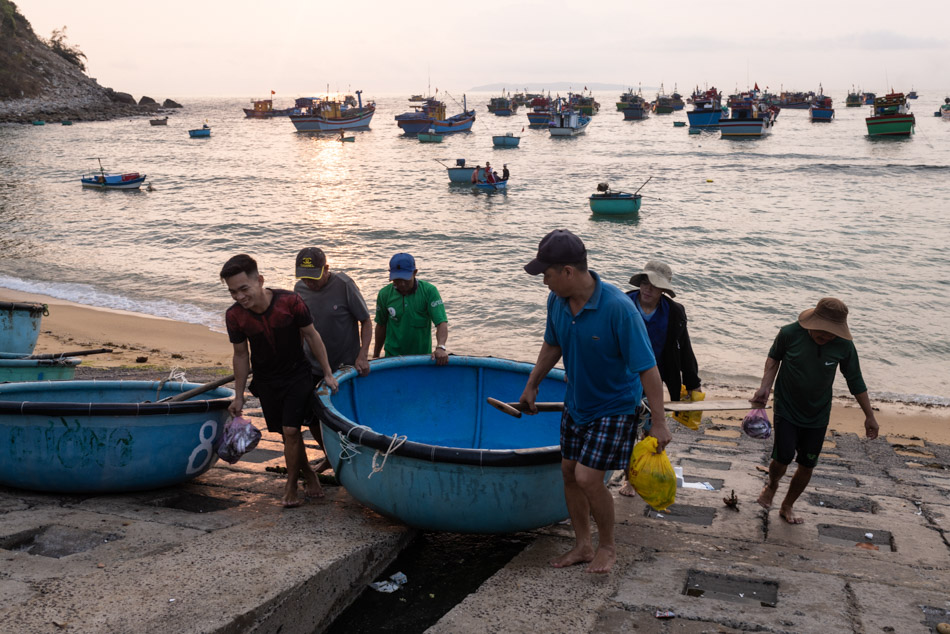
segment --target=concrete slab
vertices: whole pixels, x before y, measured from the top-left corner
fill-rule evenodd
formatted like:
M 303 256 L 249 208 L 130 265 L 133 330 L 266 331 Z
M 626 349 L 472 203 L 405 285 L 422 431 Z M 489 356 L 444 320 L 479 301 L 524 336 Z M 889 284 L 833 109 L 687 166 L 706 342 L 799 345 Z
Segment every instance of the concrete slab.
M 938 622 L 950 622 L 950 605 L 944 592 L 922 590 L 918 588 L 904 588 L 882 583 L 853 582 L 851 586 L 865 632 L 931 633 Z

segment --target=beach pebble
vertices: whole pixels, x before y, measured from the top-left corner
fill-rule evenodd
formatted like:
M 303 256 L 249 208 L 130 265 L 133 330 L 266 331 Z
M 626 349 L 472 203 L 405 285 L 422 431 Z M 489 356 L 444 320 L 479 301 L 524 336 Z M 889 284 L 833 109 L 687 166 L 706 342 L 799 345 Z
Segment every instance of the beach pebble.
M 950 624 L 944 622 L 940 622 L 936 627 L 936 631 L 940 634 L 950 634 Z

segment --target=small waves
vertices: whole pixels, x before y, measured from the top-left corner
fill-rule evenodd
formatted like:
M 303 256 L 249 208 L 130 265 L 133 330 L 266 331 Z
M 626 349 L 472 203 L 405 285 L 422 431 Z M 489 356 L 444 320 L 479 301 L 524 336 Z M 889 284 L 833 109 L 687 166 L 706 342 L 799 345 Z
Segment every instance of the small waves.
M 0 275 L 0 287 L 18 291 L 44 295 L 89 306 L 125 311 L 207 326 L 213 330 L 223 332 L 222 317 L 220 311 L 213 311 L 189 304 L 178 303 L 166 300 L 142 299 L 135 299 L 122 295 L 103 291 L 89 284 L 75 283 L 64 283 L 30 280 Z
M 788 172 L 809 173 L 853 173 L 865 175 L 885 175 L 890 176 L 934 173 L 939 174 L 950 172 L 950 165 L 906 164 L 891 164 L 825 163 L 811 163 L 789 168 Z

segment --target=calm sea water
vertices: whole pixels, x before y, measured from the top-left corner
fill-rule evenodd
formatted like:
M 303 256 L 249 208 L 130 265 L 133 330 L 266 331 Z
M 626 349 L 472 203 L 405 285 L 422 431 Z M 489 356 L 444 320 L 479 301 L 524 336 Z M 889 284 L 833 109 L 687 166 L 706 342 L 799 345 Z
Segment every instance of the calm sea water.
M 472 133 L 447 136 L 442 144 L 422 144 L 401 134 L 392 117 L 408 109 L 405 95 L 380 98 L 371 130 L 356 133 L 356 143 L 341 144 L 333 135 L 297 133 L 288 119 L 245 120 L 246 99 L 193 100 L 164 127 L 150 127 L 145 119 L 83 124 L 0 127 L 0 286 L 204 324 L 219 330 L 230 298 L 216 275 L 226 258 L 242 251 L 256 256 L 269 286 L 291 288 L 295 253 L 303 246 L 322 246 L 333 269 L 346 271 L 361 287 L 370 305 L 387 279 L 388 257 L 401 250 L 415 254 L 421 277 L 437 284 L 447 305 L 451 351 L 533 361 L 541 344 L 546 288 L 521 270 L 547 231 L 567 227 L 586 240 L 593 269 L 623 289 L 646 260 L 657 258 L 671 263 L 678 297 L 686 306 L 702 375 L 709 384 L 756 385 L 775 330 L 827 294 L 846 300 L 867 383 L 877 397 L 950 404 L 950 223 L 947 218 L 950 165 L 950 123 L 931 116 L 945 95 L 929 90 L 914 105 L 918 133 L 909 139 L 868 139 L 864 108 L 843 108 L 844 91 L 839 91 L 835 122 L 810 123 L 806 111 L 783 111 L 770 138 L 723 141 L 716 132 L 690 135 L 672 122 L 686 120 L 685 111 L 629 123 L 613 107 L 617 94 L 598 94 L 603 107 L 582 137 L 558 139 L 528 127 L 523 111 L 510 118 L 494 117 L 485 108 L 489 95 L 468 95 L 479 115 Z M 508 193 L 485 194 L 449 184 L 444 166 L 464 157 L 472 163 L 508 164 L 512 174 Z M 586 199 L 601 181 L 630 192 L 652 176 L 639 216 L 620 220 L 592 217 Z M 97 168 L 96 157 L 111 171 L 147 172 L 154 192 L 82 191 L 78 177 Z M 521 148 L 493 149 L 490 135 L 523 129 Z M 211 139 L 189 139 L 185 131 L 208 120 L 214 131 Z

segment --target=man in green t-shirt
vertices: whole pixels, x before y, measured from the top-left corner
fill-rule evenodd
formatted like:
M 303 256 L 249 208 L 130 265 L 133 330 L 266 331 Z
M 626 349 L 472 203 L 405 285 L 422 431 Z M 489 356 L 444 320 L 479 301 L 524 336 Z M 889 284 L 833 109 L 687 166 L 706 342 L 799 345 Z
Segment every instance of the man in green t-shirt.
M 809 482 L 820 453 L 830 418 L 832 399 L 832 386 L 839 366 L 849 388 L 865 415 L 866 438 L 876 439 L 879 429 L 860 369 L 858 357 L 847 322 L 848 308 L 842 301 L 834 298 L 822 298 L 814 309 L 808 309 L 799 315 L 798 321 L 781 328 L 768 354 L 762 382 L 750 401 L 761 407 L 766 403 L 776 376 L 774 404 L 774 443 L 768 481 L 757 501 L 763 508 L 770 509 L 781 479 L 795 456 L 798 465 L 778 514 L 789 524 L 800 524 L 804 521 L 793 513 L 792 507 Z
M 387 357 L 408 355 L 431 354 L 438 365 L 446 365 L 448 361 L 446 345 L 448 331 L 447 318 L 442 299 L 435 285 L 416 278 L 415 258 L 407 253 L 398 253 L 390 259 L 390 283 L 378 292 L 376 304 L 374 358 L 378 358 L 383 349 Z M 436 326 L 436 350 L 432 351 L 431 330 L 432 323 Z

